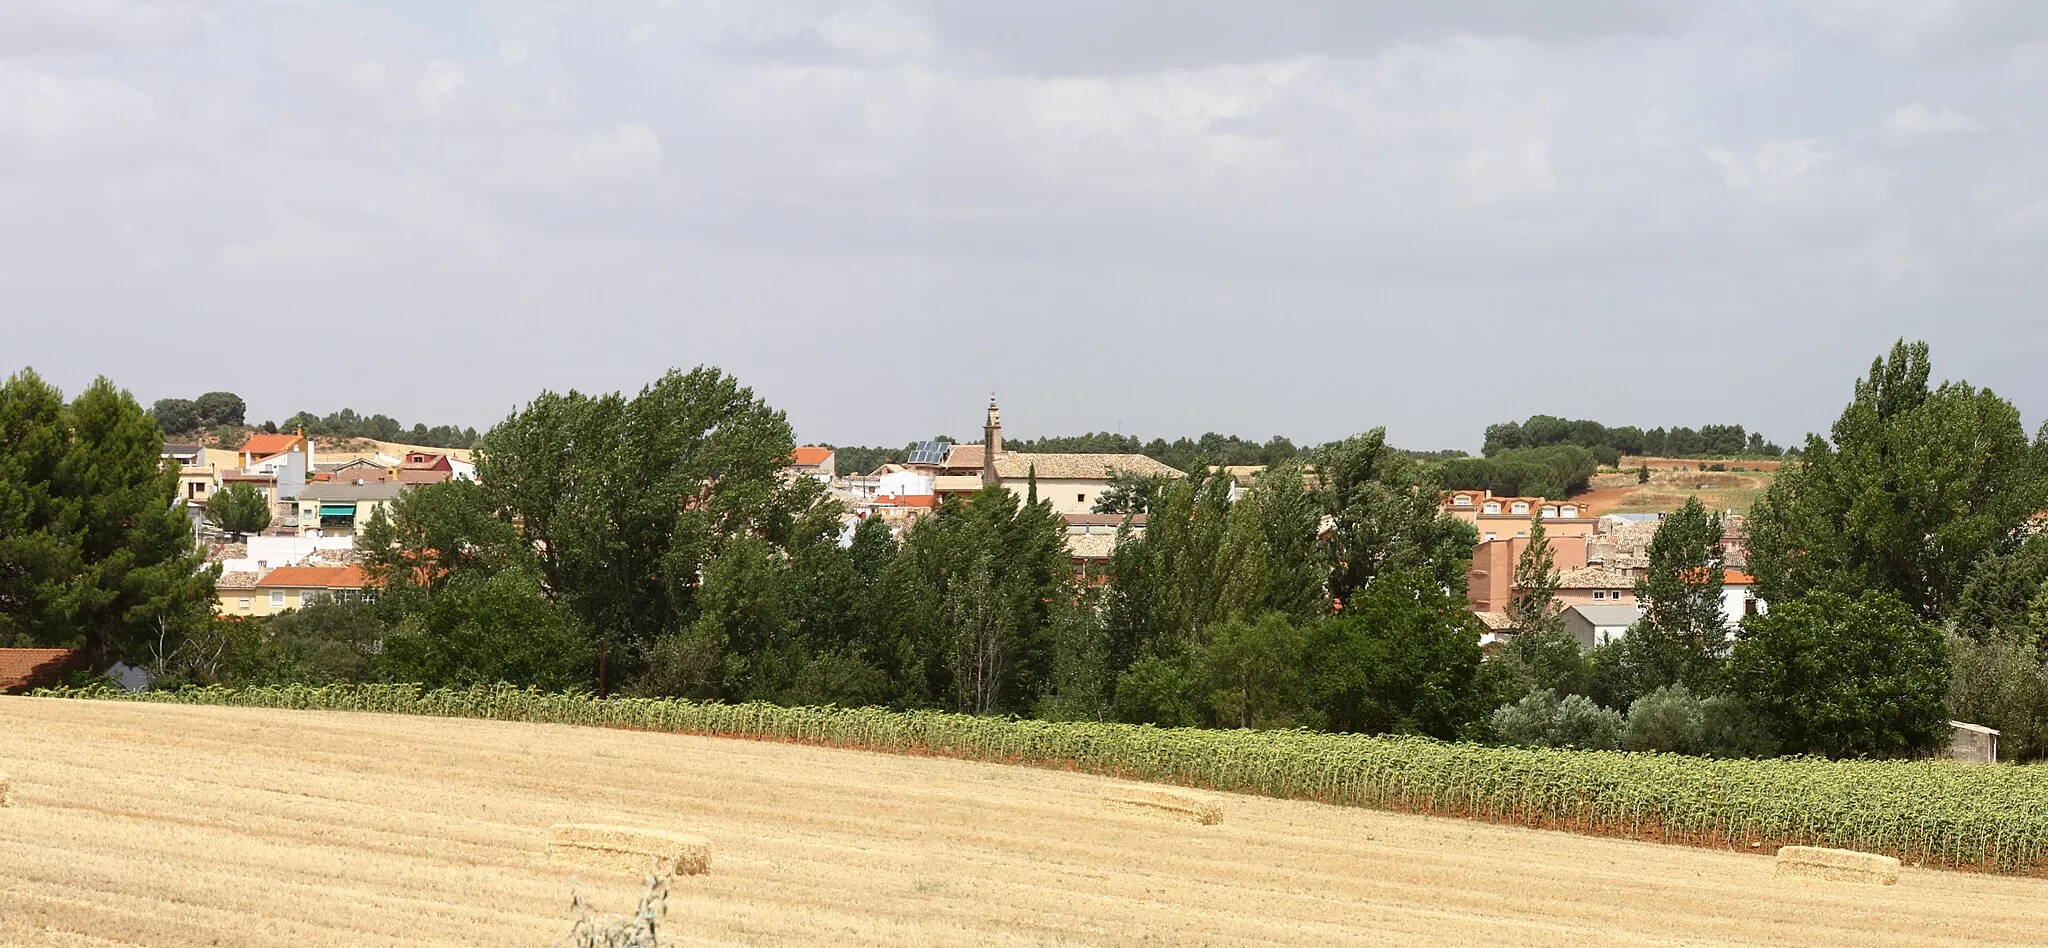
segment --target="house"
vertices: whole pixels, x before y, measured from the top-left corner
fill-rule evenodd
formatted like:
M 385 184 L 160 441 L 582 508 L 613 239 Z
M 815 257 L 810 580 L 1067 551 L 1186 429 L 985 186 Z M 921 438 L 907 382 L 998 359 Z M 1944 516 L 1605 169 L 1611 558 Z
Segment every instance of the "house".
M 346 481 L 362 480 L 367 481 L 393 480 L 393 468 L 368 458 L 353 458 L 346 461 L 320 464 L 310 479 L 317 482 Z
M 89 667 L 85 652 L 69 649 L 47 648 L 0 648 L 0 694 L 20 694 L 39 688 L 57 686 L 70 674 Z
M 824 446 L 799 446 L 793 451 L 785 472 L 793 476 L 806 476 L 828 485 L 836 478 L 836 454 L 832 448 Z
M 935 493 L 935 478 L 917 472 L 902 469 L 882 474 L 874 480 L 874 496 L 905 496 L 930 495 Z
M 1556 600 L 1560 606 L 1622 604 L 1634 609 L 1638 606 L 1634 591 L 1634 579 L 1625 573 L 1601 566 L 1588 565 L 1562 571 L 1556 575 Z
M 1596 604 L 1577 604 L 1566 608 L 1562 614 L 1566 631 L 1570 632 L 1583 648 L 1588 649 L 1604 645 L 1625 634 L 1631 626 L 1643 615 L 1634 605 Z
M 1722 614 L 1731 630 L 1747 617 L 1767 612 L 1767 604 L 1754 593 L 1754 576 L 1728 568 L 1724 573 L 1722 597 Z
M 346 566 L 308 566 L 282 567 L 271 571 L 253 583 L 253 597 L 237 597 L 237 605 L 252 598 L 249 612 L 238 611 L 224 614 L 266 616 L 295 609 L 328 598 L 347 600 L 375 598 L 375 586 L 361 566 Z
M 257 615 L 255 586 L 262 574 L 254 571 L 226 571 L 215 581 L 216 597 L 216 614 L 224 616 L 246 616 Z
M 238 452 L 240 456 L 239 465 L 245 468 L 255 468 L 270 465 L 272 474 L 276 465 L 284 463 L 283 455 L 297 454 L 306 462 L 306 471 L 312 470 L 312 445 L 302 432 L 294 433 L 254 433 L 243 443 Z
M 326 536 L 348 536 L 361 534 L 376 510 L 389 506 L 408 485 L 394 481 L 334 481 L 307 485 L 297 499 L 297 519 L 301 535 Z
M 1091 513 L 1095 500 L 1108 486 L 1111 476 L 1117 474 L 1181 478 L 1182 472 L 1146 456 L 1134 454 L 1030 453 L 1004 451 L 1001 419 L 996 400 L 992 397 L 987 408 L 983 445 L 950 445 L 943 461 L 929 465 L 910 465 L 934 477 L 934 490 L 939 493 L 971 493 L 964 479 L 978 469 L 981 487 L 1000 485 L 1022 497 L 1028 493 L 1034 480 L 1038 499 L 1050 502 L 1057 513 Z
M 1480 636 L 1479 643 L 1483 649 L 1505 643 L 1515 632 L 1515 623 L 1505 612 L 1493 611 L 1482 611 L 1474 613 L 1485 629 Z

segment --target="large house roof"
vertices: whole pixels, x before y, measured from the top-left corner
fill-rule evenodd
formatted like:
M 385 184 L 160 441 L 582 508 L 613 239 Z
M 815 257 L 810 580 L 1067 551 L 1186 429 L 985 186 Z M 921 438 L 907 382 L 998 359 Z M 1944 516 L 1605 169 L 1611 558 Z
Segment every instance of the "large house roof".
M 0 648 L 0 694 L 13 693 L 56 684 L 68 673 L 84 663 L 83 653 L 68 649 L 42 648 Z
M 289 450 L 300 442 L 300 435 L 280 433 L 275 434 L 263 433 L 255 433 L 240 447 L 241 452 L 257 457 L 265 457 Z
M 255 585 L 259 588 L 291 587 L 296 588 L 359 589 L 372 584 L 368 576 L 359 565 L 324 567 L 298 566 L 280 567 L 263 576 Z
M 366 481 L 362 483 L 351 481 L 332 481 L 308 484 L 299 494 L 299 500 L 334 501 L 389 500 L 398 496 L 407 485 L 396 481 Z
M 1627 575 L 1619 571 L 1599 566 L 1588 566 L 1565 570 L 1559 573 L 1557 579 L 1557 588 L 1561 590 L 1579 589 L 1633 588 L 1634 580 Z
M 1113 472 L 1151 476 L 1178 477 L 1183 473 L 1148 456 L 1137 454 L 1108 454 L 1026 453 L 1006 451 L 998 455 L 995 462 L 997 477 L 1005 479 L 1021 479 L 1035 473 L 1038 478 L 1059 479 L 1107 479 Z
M 820 446 L 799 446 L 792 451 L 791 462 L 792 466 L 815 467 L 823 465 L 834 453 L 833 448 Z

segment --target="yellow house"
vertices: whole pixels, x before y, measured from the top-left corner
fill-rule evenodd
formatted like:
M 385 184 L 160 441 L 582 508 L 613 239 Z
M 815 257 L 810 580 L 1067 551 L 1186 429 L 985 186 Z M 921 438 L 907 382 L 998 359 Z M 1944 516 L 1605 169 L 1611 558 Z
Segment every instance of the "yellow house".
M 299 535 L 342 537 L 361 534 L 377 509 L 388 506 L 408 485 L 400 482 L 356 480 L 311 483 L 302 489 L 297 499 L 297 519 Z
M 274 615 L 299 608 L 322 599 L 375 599 L 375 587 L 360 566 L 333 567 L 280 567 L 254 580 L 249 572 L 224 574 L 217 583 L 220 615 L 257 617 Z

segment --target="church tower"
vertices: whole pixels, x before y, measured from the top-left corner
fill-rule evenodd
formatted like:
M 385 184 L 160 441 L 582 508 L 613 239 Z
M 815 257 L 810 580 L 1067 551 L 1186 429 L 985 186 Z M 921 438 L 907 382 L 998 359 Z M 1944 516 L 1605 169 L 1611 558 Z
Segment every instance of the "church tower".
M 996 486 L 999 482 L 995 460 L 1002 451 L 1002 430 L 998 405 L 992 393 L 987 412 L 984 430 L 982 479 L 985 486 Z

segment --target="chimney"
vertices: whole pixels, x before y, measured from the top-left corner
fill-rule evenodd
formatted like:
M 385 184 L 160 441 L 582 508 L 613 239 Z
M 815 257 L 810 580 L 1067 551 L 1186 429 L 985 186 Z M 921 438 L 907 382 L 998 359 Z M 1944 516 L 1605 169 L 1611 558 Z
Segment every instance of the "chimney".
M 987 413 L 984 430 L 984 459 L 982 477 L 985 486 L 994 486 L 999 483 L 996 465 L 997 456 L 1002 452 L 1002 430 L 999 411 L 995 397 L 992 393 Z

